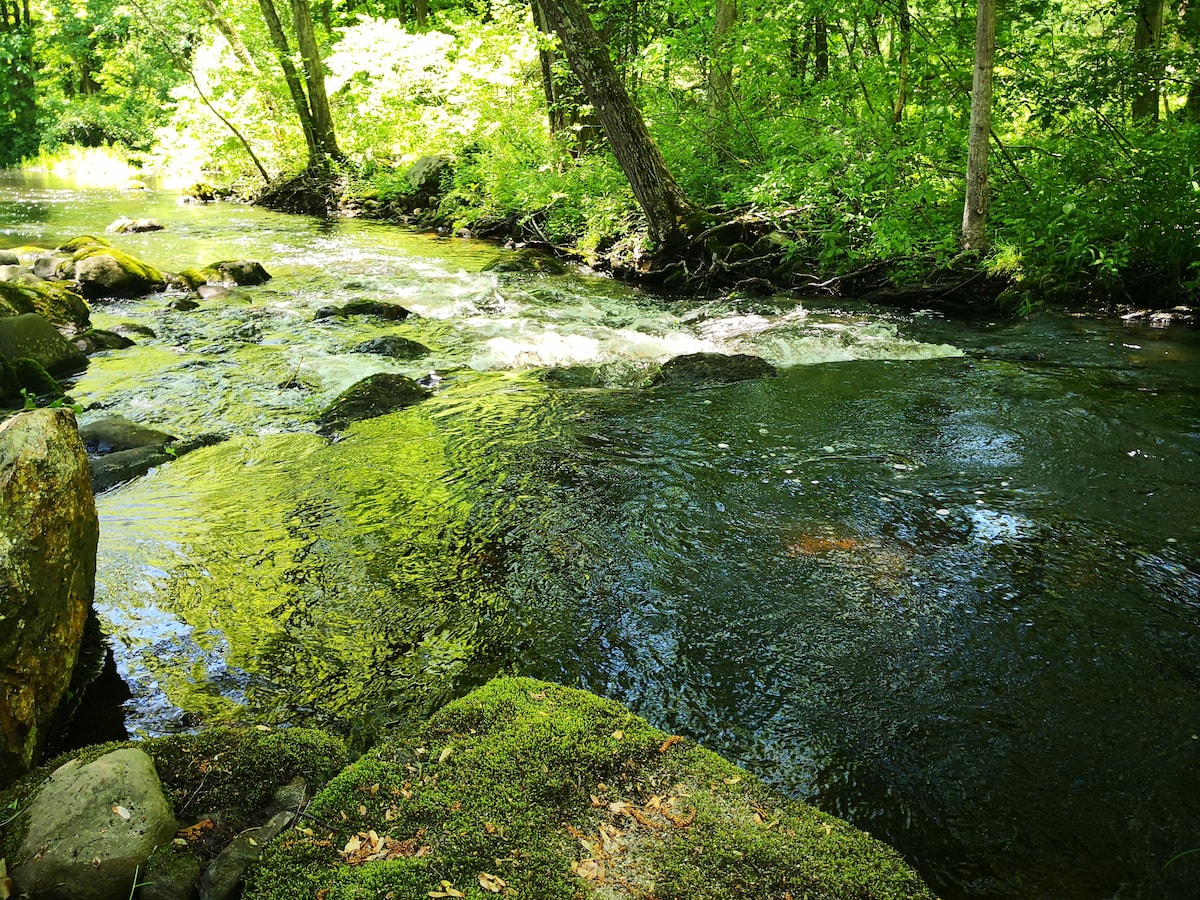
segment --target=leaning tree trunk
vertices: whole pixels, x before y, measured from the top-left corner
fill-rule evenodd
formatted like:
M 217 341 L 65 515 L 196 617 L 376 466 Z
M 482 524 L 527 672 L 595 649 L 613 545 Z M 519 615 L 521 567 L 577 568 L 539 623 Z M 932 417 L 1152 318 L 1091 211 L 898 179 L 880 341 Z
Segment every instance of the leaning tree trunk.
M 990 195 L 988 176 L 988 159 L 995 45 L 995 26 L 996 0 L 978 0 L 974 74 L 972 87 L 965 202 L 962 226 L 961 247 L 968 252 L 980 252 L 987 246 L 986 225 Z
M 675 181 L 649 134 L 639 109 L 633 103 L 616 72 L 610 56 L 579 0 L 540 0 L 548 25 L 559 35 L 565 55 L 587 94 L 608 138 L 613 151 L 647 219 L 651 236 L 662 250 L 669 252 L 686 242 L 687 223 L 698 211 Z
M 312 120 L 314 138 L 320 152 L 320 160 L 310 160 L 310 164 L 342 157 L 337 145 L 332 116 L 325 88 L 323 67 L 315 38 L 308 0 L 291 0 L 292 15 L 302 59 Z
M 305 140 L 310 166 L 321 157 L 321 150 L 314 131 L 312 114 L 303 85 L 292 61 L 290 47 L 272 0 L 258 0 L 259 7 L 271 37 L 273 46 L 293 103 L 293 107 L 299 119 Z

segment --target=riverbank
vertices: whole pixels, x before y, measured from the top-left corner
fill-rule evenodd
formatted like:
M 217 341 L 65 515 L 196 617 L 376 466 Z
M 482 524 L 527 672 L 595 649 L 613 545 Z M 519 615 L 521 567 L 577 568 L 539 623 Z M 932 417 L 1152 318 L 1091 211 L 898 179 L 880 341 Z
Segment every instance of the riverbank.
M 304 172 L 279 181 L 247 199 L 284 212 L 329 216 L 356 216 L 451 235 L 489 239 L 510 247 L 534 248 L 594 271 L 654 290 L 733 298 L 776 294 L 851 299 L 904 310 L 931 309 L 956 318 L 1017 317 L 1047 306 L 1079 314 L 1147 322 L 1160 327 L 1197 324 L 1197 292 L 1166 272 L 1130 269 L 1118 276 L 1087 269 L 1057 272 L 1053 277 L 1023 270 L 1020 252 L 1012 247 L 979 255 L 944 253 L 915 256 L 875 257 L 865 247 L 853 252 L 853 234 L 816 228 L 810 210 L 797 208 L 709 207 L 685 249 L 666 255 L 655 252 L 640 213 L 631 204 L 618 220 L 620 226 L 598 239 L 583 232 L 554 235 L 546 226 L 547 208 L 519 209 L 497 219 L 488 200 L 472 206 L 457 193 L 453 202 L 442 202 L 454 188 L 457 161 L 450 155 L 423 157 L 403 171 L 390 174 L 386 181 L 354 171 Z M 828 262 L 833 245 L 845 245 L 836 265 Z

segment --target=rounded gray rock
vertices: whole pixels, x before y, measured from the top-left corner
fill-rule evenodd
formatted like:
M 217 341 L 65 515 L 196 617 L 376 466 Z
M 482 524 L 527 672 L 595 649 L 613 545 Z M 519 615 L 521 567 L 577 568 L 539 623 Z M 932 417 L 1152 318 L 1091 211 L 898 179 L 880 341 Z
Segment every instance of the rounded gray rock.
M 112 752 L 84 766 L 75 759 L 55 771 L 30 805 L 28 831 L 16 857 L 12 875 L 16 889 L 49 900 L 121 900 L 129 896 L 138 868 L 144 864 L 156 847 L 170 840 L 177 827 L 151 758 L 141 750 L 128 748 Z

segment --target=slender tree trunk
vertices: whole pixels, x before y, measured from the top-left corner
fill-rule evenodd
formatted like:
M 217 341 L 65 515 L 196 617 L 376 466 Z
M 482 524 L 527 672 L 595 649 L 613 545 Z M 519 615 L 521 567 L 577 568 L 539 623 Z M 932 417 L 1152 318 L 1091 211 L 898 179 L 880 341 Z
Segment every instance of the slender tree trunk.
M 986 225 L 990 196 L 988 176 L 988 161 L 995 41 L 996 0 L 978 0 L 974 71 L 972 84 L 966 191 L 962 228 L 962 249 L 969 252 L 981 252 L 987 245 Z
M 314 132 L 312 113 L 302 83 L 291 58 L 291 49 L 272 0 L 258 0 L 259 7 L 270 34 L 279 64 L 283 72 L 292 100 L 294 109 L 299 119 L 305 140 L 310 165 L 314 164 L 321 156 L 321 149 Z
M 1133 50 L 1142 90 L 1134 97 L 1132 105 L 1132 117 L 1135 122 L 1154 123 L 1158 121 L 1160 87 L 1163 74 L 1163 65 L 1160 53 L 1164 6 L 1164 0 L 1141 0 L 1138 8 Z
M 893 111 L 893 123 L 898 125 L 902 122 L 908 94 L 911 45 L 911 32 L 912 28 L 911 13 L 907 0 L 899 0 L 898 28 L 899 36 L 898 84 Z
M 417 25 L 422 28 L 426 27 L 428 22 L 428 0 L 414 0 L 414 14 Z
M 711 60 L 709 70 L 709 103 L 715 114 L 722 115 L 728 108 L 733 96 L 732 70 L 733 66 L 732 51 L 732 38 L 738 15 L 737 0 L 715 0 L 715 12 L 712 42 Z
M 698 211 L 675 181 L 652 140 L 639 110 L 632 102 L 619 77 L 607 50 L 601 42 L 587 13 L 578 0 L 541 0 L 547 22 L 560 38 L 565 55 L 588 95 L 608 138 L 614 153 L 630 184 L 635 197 L 645 213 L 651 235 L 661 250 L 669 251 L 685 243 L 688 223 Z
M 222 13 L 215 0 L 201 0 L 212 18 L 214 24 L 229 44 L 235 56 L 247 71 L 256 76 L 261 75 L 261 71 L 239 33 Z M 277 121 L 281 116 L 274 98 L 268 90 L 261 86 L 258 92 L 261 97 L 263 105 L 272 118 Z
M 813 27 L 814 53 L 814 82 L 822 82 L 828 77 L 829 69 L 828 26 L 825 17 L 818 17 L 814 20 Z
M 309 162 L 320 164 L 327 159 L 341 159 L 341 153 L 337 145 L 332 116 L 325 88 L 325 75 L 315 38 L 308 0 L 291 0 L 292 15 L 302 60 L 315 141 L 320 151 L 320 159 Z
M 563 135 L 570 132 L 574 139 L 573 154 L 578 155 L 586 151 L 600 135 L 601 127 L 594 113 L 585 114 L 583 108 L 587 101 L 583 89 L 571 74 L 564 75 L 558 68 L 558 55 L 552 47 L 542 46 L 539 50 L 543 89 L 547 104 L 547 114 L 552 134 Z M 531 4 L 535 26 L 544 34 L 553 36 L 553 32 L 547 22 L 540 0 L 532 0 Z

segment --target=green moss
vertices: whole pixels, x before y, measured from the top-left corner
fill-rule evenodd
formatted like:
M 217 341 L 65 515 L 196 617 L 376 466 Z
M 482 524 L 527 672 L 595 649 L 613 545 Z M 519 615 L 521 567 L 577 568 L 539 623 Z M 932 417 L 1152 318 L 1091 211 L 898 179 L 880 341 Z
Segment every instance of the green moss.
M 220 810 L 233 819 L 241 818 L 264 806 L 278 787 L 300 776 L 312 787 L 323 785 L 346 765 L 349 758 L 344 744 L 338 739 L 319 731 L 299 728 L 267 732 L 229 728 L 214 728 L 190 735 L 175 735 L 147 740 L 139 745 L 152 756 L 164 788 L 175 807 L 177 817 Z
M 32 294 L 16 283 L 0 281 L 0 316 L 12 316 L 35 312 Z
M 31 393 L 39 395 L 52 394 L 56 395 L 61 393 L 61 386 L 36 360 L 28 358 L 18 358 L 12 362 L 12 367 L 20 386 Z
M 33 312 L 41 315 L 56 326 L 68 325 L 78 328 L 86 328 L 89 323 L 89 309 L 83 298 L 64 284 L 53 282 L 31 280 L 15 282 L 0 282 L 0 316 L 15 315 Z
M 494 895 L 480 882 L 500 879 L 519 896 L 536 898 L 619 897 L 758 898 L 775 897 L 929 898 L 931 894 L 895 852 L 842 821 L 782 797 L 716 755 L 661 733 L 620 706 L 587 693 L 527 679 L 511 678 L 492 682 L 435 714 L 412 739 L 384 744 L 335 778 L 310 806 L 311 821 L 277 839 L 250 880 L 244 897 L 261 900 L 321 894 L 331 900 L 378 896 L 415 897 L 445 889 L 443 881 L 469 898 Z M 357 860 L 342 852 L 353 838 L 375 832 L 385 859 Z
M 181 270 L 176 274 L 176 278 L 190 290 L 194 290 L 207 283 L 207 276 L 192 266 Z
M 69 240 L 57 248 L 61 252 L 74 254 L 83 249 L 99 247 L 111 247 L 112 245 L 106 238 L 89 235 L 81 235 Z

